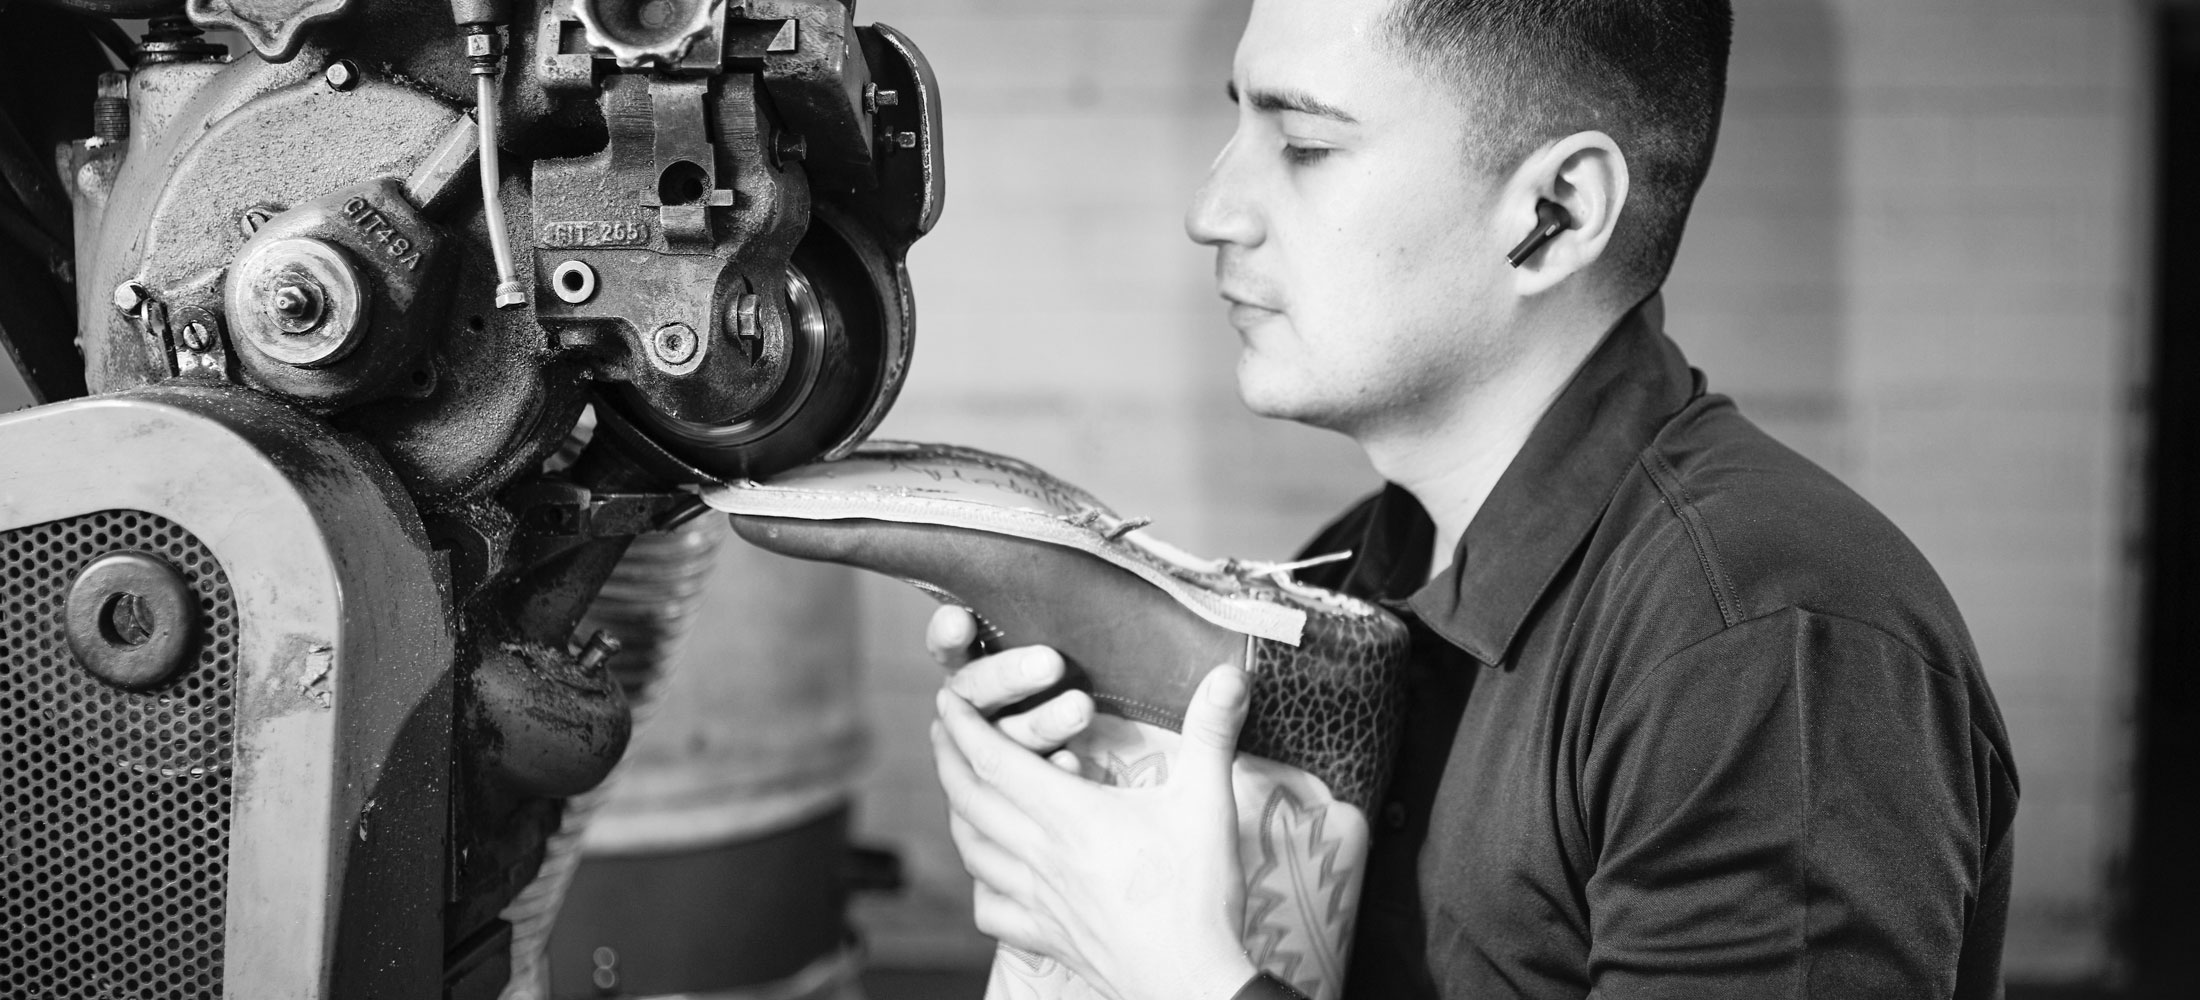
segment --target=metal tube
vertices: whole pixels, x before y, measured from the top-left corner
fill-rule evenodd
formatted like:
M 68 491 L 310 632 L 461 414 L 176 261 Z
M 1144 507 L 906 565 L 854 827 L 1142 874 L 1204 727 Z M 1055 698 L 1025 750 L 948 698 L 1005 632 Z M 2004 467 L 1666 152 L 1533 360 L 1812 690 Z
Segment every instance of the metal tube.
M 499 309 L 525 305 L 526 298 L 517 274 L 508 232 L 499 194 L 501 175 L 499 160 L 497 84 L 495 75 L 476 74 L 477 120 L 479 132 L 479 149 L 478 158 L 486 218 L 498 279 L 494 303 Z

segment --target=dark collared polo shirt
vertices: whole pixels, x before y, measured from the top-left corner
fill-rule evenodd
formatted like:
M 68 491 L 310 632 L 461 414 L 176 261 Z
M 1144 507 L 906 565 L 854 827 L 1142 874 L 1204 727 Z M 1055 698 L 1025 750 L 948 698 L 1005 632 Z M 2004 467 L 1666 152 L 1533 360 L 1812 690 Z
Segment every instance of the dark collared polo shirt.
M 1393 485 L 1328 527 L 1307 552 L 1354 550 L 1358 556 L 1308 580 L 1391 603 L 1414 628 L 1414 697 L 1390 802 L 1378 812 L 1346 993 L 1349 1000 L 1425 998 L 1998 997 L 2017 787 L 2003 725 L 1958 612 L 1928 563 L 1889 521 L 1830 475 L 1766 436 L 1705 384 L 1662 331 L 1655 298 L 1611 332 L 1545 415 L 1464 535 L 1449 569 L 1427 581 L 1433 526 L 1411 496 Z

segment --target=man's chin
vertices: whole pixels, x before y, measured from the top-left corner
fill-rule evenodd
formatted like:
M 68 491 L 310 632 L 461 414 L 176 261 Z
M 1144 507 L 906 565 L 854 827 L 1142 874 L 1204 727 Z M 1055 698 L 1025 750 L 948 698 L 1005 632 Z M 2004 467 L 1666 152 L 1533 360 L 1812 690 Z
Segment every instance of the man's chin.
M 1238 395 L 1243 405 L 1255 415 L 1266 418 L 1296 422 L 1324 429 L 1337 429 L 1337 415 L 1303 385 L 1290 380 L 1264 376 L 1268 374 L 1260 371 L 1256 359 L 1241 356 L 1237 374 Z

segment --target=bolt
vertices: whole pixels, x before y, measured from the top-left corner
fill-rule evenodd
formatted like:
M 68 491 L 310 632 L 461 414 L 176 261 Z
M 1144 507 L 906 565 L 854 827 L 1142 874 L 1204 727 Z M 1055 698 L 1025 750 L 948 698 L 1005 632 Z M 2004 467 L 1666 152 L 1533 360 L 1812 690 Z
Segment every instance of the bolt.
M 912 131 L 899 131 L 892 134 L 892 144 L 901 149 L 912 149 L 918 145 L 919 137 L 917 133 Z
M 624 646 L 620 641 L 605 630 L 598 630 L 589 639 L 581 652 L 578 663 L 581 669 L 591 671 L 599 668 L 610 658 L 618 654 Z
M 336 91 L 345 92 L 357 86 L 360 78 L 356 65 L 349 60 L 340 59 L 326 66 L 324 74 L 325 81 Z
M 737 297 L 731 310 L 731 324 L 744 354 L 752 361 L 756 360 L 762 346 L 759 309 L 760 297 L 750 292 Z
M 696 358 L 700 345 L 699 339 L 690 327 L 682 323 L 670 323 L 658 328 L 652 335 L 651 344 L 652 350 L 658 360 L 665 365 L 676 366 L 682 365 Z
M 780 162 L 797 162 L 806 158 L 807 152 L 806 138 L 802 135 L 794 132 L 782 131 L 775 138 L 773 147 L 776 159 Z
M 120 312 L 133 315 L 150 297 L 150 292 L 142 283 L 132 280 L 118 284 L 113 293 L 113 305 Z
M 293 280 L 280 285 L 274 292 L 270 301 L 279 327 L 289 334 L 301 334 L 309 332 L 320 323 L 324 312 L 323 292 L 308 280 Z
M 874 83 L 866 84 L 864 96 L 864 105 L 867 112 L 875 114 L 882 107 L 894 107 L 900 104 L 900 96 L 897 90 L 880 88 Z
M 130 124 L 129 91 L 129 75 L 121 72 L 100 73 L 93 109 L 94 136 L 108 142 L 122 141 L 128 137 Z
M 184 326 L 181 332 L 184 347 L 193 352 L 205 352 L 212 346 L 213 340 L 212 332 L 204 322 L 194 320 Z

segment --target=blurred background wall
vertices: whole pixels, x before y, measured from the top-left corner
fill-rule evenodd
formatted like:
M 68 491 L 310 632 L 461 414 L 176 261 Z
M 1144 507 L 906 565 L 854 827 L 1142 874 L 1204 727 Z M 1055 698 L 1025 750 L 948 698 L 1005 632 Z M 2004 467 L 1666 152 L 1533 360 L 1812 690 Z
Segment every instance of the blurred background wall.
M 1668 294 L 1670 333 L 1748 415 L 1861 490 L 1906 529 L 1940 569 L 1968 617 L 2010 728 L 2023 784 L 2008 968 L 2017 983 L 2108 983 L 2119 976 L 2118 920 L 2131 817 L 2135 653 L 2133 603 L 2144 347 L 2149 334 L 2150 4 L 2128 0 L 1736 0 L 1738 31 L 1723 141 Z M 1247 0 L 863 0 L 862 15 L 905 29 L 932 57 L 946 94 L 950 201 L 945 220 L 913 255 L 922 322 L 915 374 L 882 435 L 958 442 L 1021 455 L 1095 491 L 1123 512 L 1154 516 L 1159 535 L 1208 553 L 1279 558 L 1376 480 L 1342 438 L 1251 418 L 1236 403 L 1231 372 L 1236 344 L 1209 283 L 1210 256 L 1183 238 L 1180 211 L 1233 122 L 1221 89 Z M 857 609 L 862 697 L 872 728 L 872 763 L 857 800 L 861 838 L 902 849 L 912 880 L 904 895 L 866 900 L 857 911 L 876 965 L 900 968 L 975 969 L 991 949 L 968 925 L 968 884 L 951 849 L 924 738 L 936 676 L 919 643 L 931 602 L 889 581 L 864 578 L 837 590 Z M 730 618 L 708 617 L 686 657 L 701 666 L 746 649 Z M 0 364 L 0 410 L 25 402 L 12 368 Z M 729 544 L 726 565 L 770 558 Z

